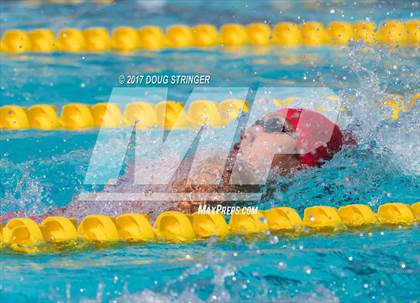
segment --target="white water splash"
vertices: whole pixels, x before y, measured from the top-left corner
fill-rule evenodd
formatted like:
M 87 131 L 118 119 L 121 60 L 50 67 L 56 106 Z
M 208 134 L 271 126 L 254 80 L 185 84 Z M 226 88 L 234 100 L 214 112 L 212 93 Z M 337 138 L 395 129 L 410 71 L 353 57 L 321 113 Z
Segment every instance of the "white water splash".
M 379 129 L 377 138 L 381 145 L 383 151 L 391 153 L 391 157 L 395 160 L 406 174 L 420 176 L 420 132 L 419 107 L 418 103 L 409 113 L 402 114 L 398 121 L 394 123 L 386 125 Z
M 347 118 L 350 122 L 352 132 L 357 138 L 359 144 L 370 144 L 375 143 L 373 151 L 390 158 L 406 175 L 420 175 L 420 161 L 418 157 L 420 149 L 420 127 L 418 105 L 413 107 L 409 113 L 400 113 L 398 121 L 389 120 L 391 109 L 384 105 L 384 101 L 388 96 L 389 90 L 395 80 L 401 81 L 398 86 L 405 100 L 411 99 L 411 94 L 418 88 L 412 85 L 419 82 L 419 76 L 415 68 L 405 61 L 404 56 L 400 53 L 385 51 L 377 48 L 367 50 L 359 47 L 350 49 L 348 57 L 350 61 L 349 67 L 356 75 L 359 80 L 357 87 L 344 91 L 343 98 L 348 109 Z M 404 74 L 399 77 L 392 77 L 390 70 L 395 70 L 397 65 Z M 369 60 L 370 65 L 364 63 L 362 59 L 368 53 L 371 60 Z

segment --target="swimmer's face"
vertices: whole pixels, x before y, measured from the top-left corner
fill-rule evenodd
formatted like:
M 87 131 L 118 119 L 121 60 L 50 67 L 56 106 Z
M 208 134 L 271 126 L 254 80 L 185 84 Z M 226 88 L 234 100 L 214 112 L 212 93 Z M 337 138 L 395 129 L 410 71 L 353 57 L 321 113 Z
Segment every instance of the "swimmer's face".
M 240 149 L 238 154 L 237 159 L 246 163 L 249 168 L 253 169 L 256 173 L 267 168 L 274 167 L 289 169 L 297 166 L 297 161 L 295 156 L 296 152 L 296 144 L 292 128 L 289 122 L 279 113 L 275 112 L 266 115 L 259 120 L 252 126 L 246 129 L 243 133 L 241 137 Z

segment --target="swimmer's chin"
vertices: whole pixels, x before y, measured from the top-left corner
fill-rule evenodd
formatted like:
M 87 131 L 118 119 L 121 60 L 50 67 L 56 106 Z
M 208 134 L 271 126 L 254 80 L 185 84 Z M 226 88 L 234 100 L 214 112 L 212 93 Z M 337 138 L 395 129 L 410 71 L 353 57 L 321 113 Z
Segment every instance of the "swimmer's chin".
M 268 173 L 266 168 L 262 170 L 258 165 L 251 161 L 241 160 L 237 160 L 233 170 L 231 179 L 234 184 L 240 184 L 244 185 L 249 184 L 261 184 L 265 183 L 266 179 Z
M 290 177 L 296 174 L 299 170 L 300 166 L 297 160 L 293 157 L 290 159 L 285 160 L 287 161 L 282 161 L 276 165 L 271 165 L 268 170 L 266 163 L 260 163 L 247 159 L 242 158 L 236 162 L 239 175 L 241 176 L 240 179 L 244 179 L 256 181 L 256 180 L 261 181 L 258 183 L 265 183 L 262 181 L 272 181 L 281 177 Z M 267 179 L 269 178 L 272 180 L 263 180 L 263 178 Z

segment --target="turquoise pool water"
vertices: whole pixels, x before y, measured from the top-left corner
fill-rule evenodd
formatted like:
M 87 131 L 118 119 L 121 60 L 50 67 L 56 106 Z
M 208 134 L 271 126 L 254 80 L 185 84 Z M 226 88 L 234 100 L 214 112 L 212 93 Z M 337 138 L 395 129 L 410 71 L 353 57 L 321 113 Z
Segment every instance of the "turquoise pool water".
M 295 208 L 302 214 L 304 207 L 322 204 L 336 207 L 352 203 L 368 203 L 375 211 L 381 203 L 396 201 L 412 203 L 420 200 L 419 105 L 401 115 L 398 121 L 389 121 L 390 109 L 382 105 L 386 93 L 398 93 L 408 98 L 419 89 L 419 50 L 403 49 L 390 52 L 379 48 L 366 51 L 356 46 L 346 49 L 286 50 L 271 48 L 263 52 L 250 48 L 231 53 L 220 50 L 168 50 L 124 56 L 113 54 L 50 54 L 0 55 L 1 68 L 0 105 L 13 104 L 28 106 L 40 103 L 54 104 L 59 107 L 70 102 L 94 103 L 107 101 L 121 74 L 154 73 L 202 73 L 212 75 L 212 86 L 279 87 L 328 87 L 342 99 L 347 110 L 339 118 L 339 124 L 350 128 L 359 141 L 357 148 L 343 150 L 322 168 L 304 171 L 291 178 L 279 181 L 274 196 L 257 204 L 262 209 L 285 204 Z M 420 299 L 419 228 L 413 227 L 351 232 L 334 235 L 316 235 L 295 239 L 270 234 L 250 239 L 232 238 L 222 243 L 212 240 L 183 245 L 167 244 L 121 245 L 101 250 L 67 251 L 55 254 L 23 255 L 5 250 L 0 251 L 0 302 L 262 302 L 416 302 Z M 0 12 L 1 30 L 17 27 L 27 29 L 44 26 L 55 30 L 67 26 L 78 27 L 157 24 L 163 26 L 180 22 L 187 24 L 268 21 L 288 20 L 292 21 L 315 20 L 326 23 L 333 20 L 358 21 L 368 16 L 377 23 L 390 18 L 410 19 L 419 17 L 417 2 L 392 3 L 373 2 L 332 3 L 322 2 L 314 7 L 310 2 L 267 1 L 224 4 L 218 1 L 206 2 L 125 1 L 117 4 L 105 5 L 90 3 L 71 5 L 31 5 L 21 2 L 2 3 Z M 40 214 L 55 207 L 67 205 L 73 196 L 86 188 L 83 183 L 98 132 L 28 131 L 0 131 L 0 213 L 23 209 L 29 214 Z M 168 99 L 186 100 L 191 89 L 170 87 Z

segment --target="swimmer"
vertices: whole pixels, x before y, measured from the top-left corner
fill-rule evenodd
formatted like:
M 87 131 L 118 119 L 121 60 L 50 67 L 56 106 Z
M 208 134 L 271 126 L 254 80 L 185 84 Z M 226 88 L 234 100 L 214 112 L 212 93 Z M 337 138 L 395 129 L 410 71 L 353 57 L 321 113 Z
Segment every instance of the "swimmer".
M 193 193 L 198 194 L 211 192 L 219 195 L 217 201 L 197 201 L 193 199 L 184 199 L 180 201 L 155 202 L 138 200 L 117 202 L 113 201 L 101 201 L 97 199 L 84 200 L 77 195 L 69 206 L 49 213 L 44 216 L 59 215 L 80 218 L 89 214 L 98 213 L 114 216 L 124 213 L 143 213 L 154 219 L 162 211 L 175 210 L 187 213 L 195 212 L 201 204 L 212 205 L 226 203 L 223 193 L 247 191 L 247 185 L 242 186 L 234 184 L 252 184 L 258 174 L 267 169 L 267 159 L 271 160 L 270 177 L 271 183 L 281 176 L 289 176 L 302 169 L 321 166 L 324 162 L 330 160 L 343 146 L 345 139 L 339 127 L 321 114 L 305 109 L 288 108 L 272 112 L 257 120 L 254 125 L 244 130 L 238 143 L 233 146 L 226 163 L 221 156 L 215 153 L 202 160 L 195 171 L 191 171 L 192 157 L 184 161 L 173 177 L 171 182 L 163 190 L 167 193 Z M 125 175 L 118 180 L 116 185 L 108 186 L 104 192 L 109 193 L 133 192 L 133 166 L 129 166 Z M 216 184 L 219 179 L 219 185 L 214 186 L 207 184 Z M 228 182 L 232 180 L 237 182 Z

